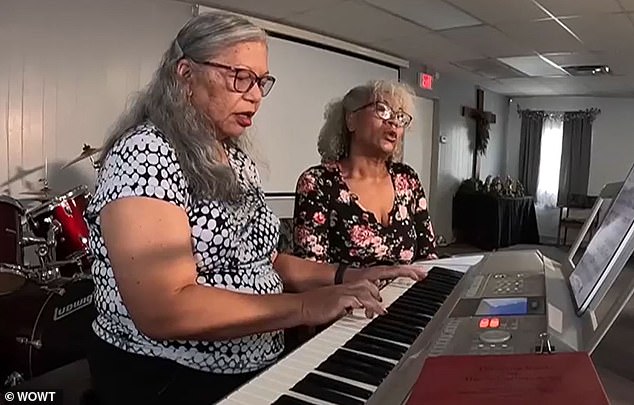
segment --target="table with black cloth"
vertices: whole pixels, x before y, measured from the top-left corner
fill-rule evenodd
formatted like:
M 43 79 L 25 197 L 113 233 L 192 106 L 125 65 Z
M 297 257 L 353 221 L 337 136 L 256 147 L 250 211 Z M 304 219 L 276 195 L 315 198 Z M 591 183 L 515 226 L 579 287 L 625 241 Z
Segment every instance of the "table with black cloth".
M 534 200 L 531 196 L 514 198 L 499 197 L 487 194 L 468 192 L 469 193 L 459 192 L 454 196 L 453 205 L 453 229 L 459 242 L 467 243 L 485 250 L 491 250 L 518 244 L 539 244 L 539 235 Z

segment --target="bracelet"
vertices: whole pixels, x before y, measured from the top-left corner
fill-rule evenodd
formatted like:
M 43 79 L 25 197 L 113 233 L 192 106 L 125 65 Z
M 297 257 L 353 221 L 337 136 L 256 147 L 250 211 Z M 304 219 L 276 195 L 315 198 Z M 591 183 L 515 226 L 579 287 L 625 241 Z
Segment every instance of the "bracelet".
M 348 267 L 345 263 L 340 263 L 336 271 L 334 281 L 335 285 L 342 284 L 343 282 L 344 273 Z

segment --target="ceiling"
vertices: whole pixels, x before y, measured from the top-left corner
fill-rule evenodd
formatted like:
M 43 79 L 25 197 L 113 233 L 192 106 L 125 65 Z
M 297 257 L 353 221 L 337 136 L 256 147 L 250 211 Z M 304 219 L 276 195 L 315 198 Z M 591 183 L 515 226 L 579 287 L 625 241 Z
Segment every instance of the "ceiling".
M 634 0 L 265 0 L 205 0 L 192 2 L 230 10 L 305 29 L 385 52 L 408 60 L 414 65 L 425 65 L 429 71 L 461 78 L 476 83 L 487 89 L 510 96 L 565 95 L 634 96 Z M 609 74 L 581 76 L 572 75 L 562 68 L 571 65 L 609 65 Z

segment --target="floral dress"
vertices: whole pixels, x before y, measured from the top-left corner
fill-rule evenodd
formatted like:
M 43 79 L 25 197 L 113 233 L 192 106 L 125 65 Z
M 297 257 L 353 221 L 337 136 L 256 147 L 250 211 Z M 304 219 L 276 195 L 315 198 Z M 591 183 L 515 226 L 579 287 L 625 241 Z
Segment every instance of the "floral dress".
M 373 213 L 363 208 L 358 202 L 358 197 L 351 192 L 344 180 L 337 163 L 329 163 L 311 167 L 302 173 L 297 182 L 294 216 L 294 255 L 320 262 L 331 263 L 345 263 L 353 267 L 366 267 L 383 264 L 408 264 L 414 261 L 437 258 L 434 233 L 427 208 L 427 202 L 423 188 L 415 171 L 404 163 L 389 162 L 388 169 L 395 192 L 393 207 L 389 213 L 389 226 L 384 226 Z

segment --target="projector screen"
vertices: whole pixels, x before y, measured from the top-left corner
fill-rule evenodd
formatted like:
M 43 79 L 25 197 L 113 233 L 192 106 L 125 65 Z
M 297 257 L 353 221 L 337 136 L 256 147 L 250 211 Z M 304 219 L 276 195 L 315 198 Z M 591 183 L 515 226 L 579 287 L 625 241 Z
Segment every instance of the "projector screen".
M 297 179 L 302 171 L 320 161 L 317 151 L 317 142 L 319 131 L 324 121 L 325 106 L 334 99 L 342 97 L 352 87 L 376 79 L 398 80 L 398 69 L 373 62 L 289 40 L 272 37 L 270 41 L 269 66 L 271 73 L 277 80 L 271 92 L 263 101 L 261 107 L 254 120 L 254 126 L 250 129 L 258 152 L 266 166 L 259 165 L 263 188 L 266 193 L 275 192 L 294 192 Z

